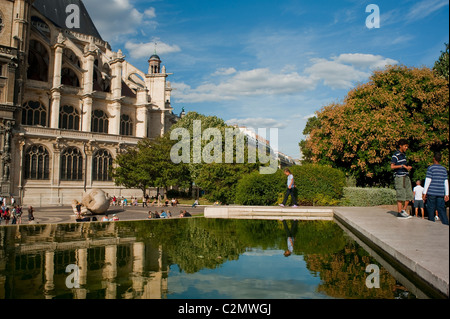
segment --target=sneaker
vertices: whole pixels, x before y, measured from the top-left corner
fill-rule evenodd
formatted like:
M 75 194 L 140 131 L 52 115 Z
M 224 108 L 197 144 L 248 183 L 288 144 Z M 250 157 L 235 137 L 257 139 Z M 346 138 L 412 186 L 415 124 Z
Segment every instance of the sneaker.
M 397 218 L 404 219 L 408 219 L 413 218 L 410 215 L 405 212 L 407 211 L 402 210 L 402 212 L 397 214 Z
M 440 220 L 438 216 L 435 216 L 435 221 L 439 221 Z
M 291 207 L 296 208 L 298 207 L 298 205 L 294 205 Z
M 285 207 L 285 205 L 283 204 L 281 204 L 278 206 Z

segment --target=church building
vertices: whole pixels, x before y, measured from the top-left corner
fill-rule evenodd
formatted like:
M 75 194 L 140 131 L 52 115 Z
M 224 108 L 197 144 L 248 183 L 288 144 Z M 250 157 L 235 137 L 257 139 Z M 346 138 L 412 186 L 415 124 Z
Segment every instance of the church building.
M 129 147 L 135 146 L 142 138 L 153 138 L 163 135 L 178 119 L 171 106 L 171 88 L 165 68 L 157 54 L 150 56 L 148 72 L 143 72 L 127 62 L 121 50 L 115 52 L 101 37 L 81 0 L 0 0 L 0 196 L 8 198 L 12 196 L 19 202 L 25 205 L 45 206 L 71 204 L 74 199 L 81 199 L 84 192 L 99 187 L 111 196 L 143 196 L 138 190 L 128 190 L 115 185 L 110 173 L 115 157 Z M 68 5 L 79 9 L 79 23 L 78 28 L 68 24 Z

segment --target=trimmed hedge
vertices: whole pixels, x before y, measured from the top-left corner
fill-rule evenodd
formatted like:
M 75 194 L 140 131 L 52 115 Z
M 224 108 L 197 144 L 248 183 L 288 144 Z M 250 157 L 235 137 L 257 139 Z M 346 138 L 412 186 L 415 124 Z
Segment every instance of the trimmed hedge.
M 238 183 L 236 190 L 236 195 L 235 200 L 237 204 L 255 206 L 269 206 L 277 204 L 278 194 L 283 191 L 285 183 L 283 180 L 283 173 L 279 169 L 274 175 L 261 175 L 258 171 L 243 176 Z
M 316 205 L 324 206 L 337 205 L 343 195 L 343 191 L 345 184 L 345 174 L 339 170 L 327 166 L 312 164 L 299 166 L 293 166 L 289 168 L 294 176 L 296 187 L 296 195 L 299 204 L 307 206 Z M 237 204 L 246 205 L 273 205 L 280 204 L 283 200 L 286 188 L 287 177 L 284 175 L 283 170 L 278 170 L 274 175 L 262 175 L 256 172 L 243 176 L 237 186 L 235 200 Z M 288 205 L 292 203 L 289 197 Z
M 318 206 L 333 206 L 338 204 L 343 195 L 343 190 L 346 184 L 345 174 L 340 170 L 327 166 L 315 164 L 307 164 L 309 165 L 295 166 L 291 167 L 290 169 L 294 176 L 298 194 L 297 198 L 300 205 L 305 205 L 309 206 L 313 205 Z
M 342 199 L 341 206 L 358 206 L 365 207 L 385 205 L 392 205 L 396 204 L 396 192 L 394 189 L 386 188 L 372 188 L 350 187 L 346 187 L 344 190 L 344 198 Z

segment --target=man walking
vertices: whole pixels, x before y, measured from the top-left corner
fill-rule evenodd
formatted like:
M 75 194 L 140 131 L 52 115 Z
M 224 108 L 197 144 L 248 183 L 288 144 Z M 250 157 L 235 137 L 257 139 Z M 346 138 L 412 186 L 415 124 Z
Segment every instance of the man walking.
M 398 212 L 397 217 L 401 219 L 408 219 L 412 217 L 406 212 L 409 202 L 413 200 L 413 195 L 410 177 L 409 176 L 409 172 L 413 167 L 407 165 L 406 152 L 408 148 L 408 143 L 405 139 L 401 139 L 398 143 L 398 150 L 393 154 L 391 161 L 391 168 L 394 172 L 395 185 L 397 200 L 397 206 Z
M 440 219 L 444 225 L 449 225 L 446 210 L 445 202 L 449 201 L 449 192 L 448 173 L 444 166 L 439 164 L 442 158 L 441 152 L 435 152 L 433 159 L 434 164 L 429 167 L 427 171 L 425 183 L 425 187 L 423 198 L 426 202 L 426 206 L 429 220 L 435 222 L 435 211 L 437 210 Z
M 291 196 L 292 204 L 293 202 L 293 207 L 298 207 L 296 198 L 294 192 L 295 192 L 295 188 L 294 177 L 290 170 L 286 168 L 284 171 L 285 175 L 288 176 L 287 179 L 287 185 L 288 189 L 287 189 L 285 197 L 283 203 L 279 205 L 283 207 L 286 205 L 289 195 Z

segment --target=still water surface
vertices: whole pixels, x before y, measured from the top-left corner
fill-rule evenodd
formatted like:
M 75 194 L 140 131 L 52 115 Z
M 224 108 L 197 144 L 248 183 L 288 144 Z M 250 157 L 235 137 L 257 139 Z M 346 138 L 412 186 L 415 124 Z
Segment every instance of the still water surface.
M 34 225 L 0 228 L 0 299 L 141 299 L 234 299 L 238 298 L 253 299 L 318 299 L 343 298 L 374 299 L 416 298 L 334 222 L 322 221 L 294 222 L 242 220 L 219 220 L 199 218 L 186 219 L 47 225 Z M 367 265 L 375 265 L 380 268 L 379 278 L 380 288 L 367 288 L 366 281 L 369 275 L 366 271 Z

